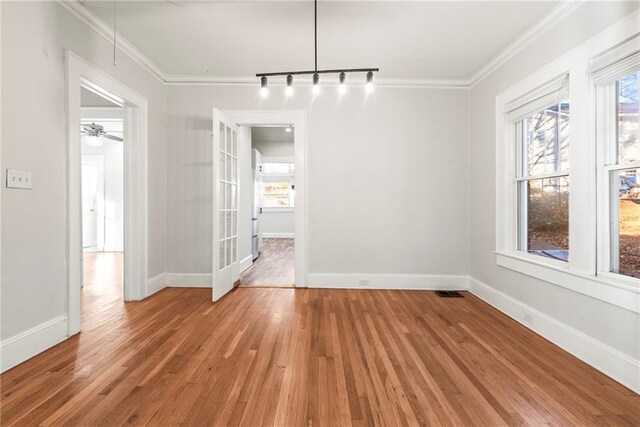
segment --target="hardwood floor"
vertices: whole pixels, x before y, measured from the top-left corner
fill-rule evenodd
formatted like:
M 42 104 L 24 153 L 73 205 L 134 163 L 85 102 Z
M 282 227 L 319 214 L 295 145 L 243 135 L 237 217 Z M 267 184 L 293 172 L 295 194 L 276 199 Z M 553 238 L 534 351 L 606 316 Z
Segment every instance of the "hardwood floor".
M 82 317 L 84 321 L 95 315 L 99 315 L 113 306 L 121 305 L 123 298 L 123 252 L 83 252 L 83 275 L 82 304 Z
M 265 238 L 260 251 L 260 256 L 254 261 L 253 265 L 243 272 L 240 276 L 240 286 L 245 287 L 263 286 L 284 287 L 292 287 L 295 281 L 294 276 L 294 239 L 282 238 Z
M 467 293 L 463 299 L 440 299 L 433 292 L 416 291 L 238 288 L 214 304 L 209 289 L 165 288 L 143 302 L 96 304 L 94 315 L 85 319 L 82 333 L 1 375 L 1 425 L 76 425 L 109 426 L 128 424 L 156 426 L 185 425 L 277 425 L 284 426 L 335 425 L 625 425 L 640 425 L 640 397 Z

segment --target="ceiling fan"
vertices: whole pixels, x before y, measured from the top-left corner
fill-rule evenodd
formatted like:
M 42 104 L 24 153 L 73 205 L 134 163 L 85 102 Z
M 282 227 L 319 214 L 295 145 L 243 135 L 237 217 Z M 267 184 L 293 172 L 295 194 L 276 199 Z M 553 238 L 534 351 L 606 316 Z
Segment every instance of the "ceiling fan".
M 90 145 L 102 145 L 102 141 L 98 139 L 102 138 L 110 139 L 116 141 L 121 142 L 124 140 L 118 136 L 110 135 L 105 131 L 103 126 L 94 123 L 88 124 L 81 124 L 81 134 L 84 136 L 89 137 L 86 142 Z M 89 142 L 93 140 L 93 143 Z

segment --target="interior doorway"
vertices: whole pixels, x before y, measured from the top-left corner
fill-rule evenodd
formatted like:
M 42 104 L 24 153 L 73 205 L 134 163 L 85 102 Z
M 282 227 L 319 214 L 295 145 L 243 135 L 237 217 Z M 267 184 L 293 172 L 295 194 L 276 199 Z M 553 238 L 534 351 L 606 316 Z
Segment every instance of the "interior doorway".
M 83 273 L 81 306 L 83 322 L 96 315 L 116 301 L 123 301 L 124 227 L 124 147 L 127 142 L 124 138 L 125 118 L 123 107 L 83 87 L 81 91 L 81 190 Z
M 66 78 L 66 106 L 65 111 L 67 138 L 67 294 L 67 333 L 69 337 L 81 331 L 83 318 L 82 310 L 84 277 L 93 271 L 98 276 L 106 278 L 110 276 L 101 268 L 107 263 L 113 263 L 109 267 L 114 276 L 121 280 L 114 297 L 118 302 L 144 299 L 148 294 L 148 129 L 148 103 L 146 99 L 72 52 L 66 49 L 65 54 Z M 83 90 L 89 91 L 84 96 L 96 96 L 95 101 L 108 103 L 95 108 L 119 107 L 119 117 L 99 117 L 103 120 L 121 120 L 122 148 L 122 232 L 115 234 L 121 237 L 123 255 L 118 255 L 116 250 L 109 256 L 104 257 L 105 262 L 84 266 L 83 205 L 82 189 L 83 135 L 90 134 L 118 142 L 109 136 L 107 123 L 93 125 L 93 117 L 83 117 Z M 101 215 L 96 213 L 96 229 L 98 229 Z M 101 232 L 97 232 L 95 250 L 99 244 Z M 105 202 L 105 215 L 109 213 L 110 206 Z M 109 239 L 104 239 L 104 249 L 108 249 Z M 108 170 L 105 165 L 104 172 L 105 178 Z M 86 188 L 89 194 L 93 188 Z
M 219 166 L 214 168 L 213 250 L 212 299 L 216 301 L 237 286 L 284 286 L 307 287 L 306 255 L 306 111 L 223 111 L 213 109 L 213 164 Z M 260 150 L 266 151 L 271 138 L 281 145 L 273 148 L 285 151 L 269 151 L 266 157 Z
M 241 265 L 239 287 L 293 287 L 295 282 L 295 188 L 294 125 L 250 126 L 250 154 L 251 162 L 240 162 L 240 175 L 246 177 L 248 182 L 240 188 L 251 195 L 250 217 L 242 210 L 247 208 L 241 203 L 240 220 L 248 222 L 251 232 L 250 238 L 251 260 Z M 245 259 L 245 254 L 240 254 L 240 259 Z M 242 170 L 250 165 L 250 170 Z M 240 249 L 246 246 L 241 244 Z

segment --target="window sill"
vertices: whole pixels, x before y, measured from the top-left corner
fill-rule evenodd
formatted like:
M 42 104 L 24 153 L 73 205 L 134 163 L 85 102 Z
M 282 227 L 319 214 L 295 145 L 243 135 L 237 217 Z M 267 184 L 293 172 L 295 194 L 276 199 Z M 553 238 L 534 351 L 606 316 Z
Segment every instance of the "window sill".
M 293 207 L 263 207 L 262 210 L 263 213 L 279 213 L 294 212 L 295 208 Z
M 599 276 L 593 276 L 573 271 L 566 266 L 558 266 L 543 260 L 537 260 L 523 254 L 507 252 L 495 251 L 497 265 L 547 282 L 602 301 L 625 309 L 640 314 L 640 281 L 630 278 L 618 281 L 612 277 L 618 275 L 606 274 Z

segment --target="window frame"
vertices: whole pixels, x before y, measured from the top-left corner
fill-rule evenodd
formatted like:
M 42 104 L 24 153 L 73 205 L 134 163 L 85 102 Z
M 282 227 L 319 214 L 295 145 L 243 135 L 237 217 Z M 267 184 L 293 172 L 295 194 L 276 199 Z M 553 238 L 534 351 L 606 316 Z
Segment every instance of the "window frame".
M 524 120 L 541 111 L 546 110 L 552 105 L 560 105 L 563 101 L 558 101 L 552 103 L 541 109 L 537 108 L 532 113 L 527 113 L 524 117 L 512 122 L 514 131 L 513 138 L 510 143 L 515 144 L 515 174 L 514 181 L 516 188 L 516 209 L 517 213 L 516 228 L 516 244 L 515 249 L 524 255 L 542 258 L 542 262 L 546 262 L 559 267 L 565 266 L 569 261 L 558 260 L 538 254 L 531 254 L 528 250 L 520 248 L 524 243 L 527 247 L 529 242 L 528 227 L 528 204 L 523 192 L 527 184 L 532 181 L 553 179 L 566 177 L 569 182 L 569 187 L 571 187 L 570 180 L 570 166 L 566 169 L 562 169 L 556 172 L 540 174 L 531 174 L 528 169 L 528 162 L 525 132 L 523 125 Z M 570 107 L 571 109 L 571 100 L 567 97 Z M 571 137 L 570 137 L 569 148 L 571 147 Z
M 623 44 L 632 43 L 635 51 L 640 50 L 640 34 L 637 29 L 637 20 L 630 16 L 540 68 L 496 96 L 495 111 L 496 148 L 495 157 L 495 233 L 496 241 L 495 248 L 496 264 L 500 267 L 585 295 L 640 314 L 640 279 L 602 271 L 602 181 L 598 165 L 601 147 L 597 134 L 602 130 L 598 124 L 597 86 L 594 77 L 592 64 L 603 57 L 618 56 L 618 61 L 627 57 L 618 55 Z M 517 250 L 517 188 L 515 184 L 516 168 L 516 145 L 510 143 L 516 134 L 515 126 L 505 111 L 510 104 L 530 94 L 561 74 L 569 74 L 569 98 L 571 105 L 571 141 L 569 151 L 570 172 L 569 217 L 569 229 L 570 255 L 569 262 L 556 261 Z
M 598 244 L 597 269 L 596 274 L 609 282 L 636 287 L 640 287 L 640 278 L 635 278 L 611 271 L 612 239 L 611 196 L 610 177 L 611 173 L 628 169 L 640 169 L 640 160 L 619 164 L 618 154 L 617 81 L 625 75 L 615 75 L 601 83 L 595 83 L 595 98 L 596 112 L 595 116 L 597 133 L 596 140 L 598 150 L 597 155 L 597 190 L 599 195 L 598 200 L 598 220 L 597 228 L 598 240 L 602 244 Z M 640 73 L 640 62 L 635 70 Z M 627 74 L 635 72 L 631 69 Z
M 260 203 L 263 212 L 292 212 L 295 208 L 295 176 L 294 163 L 293 159 L 285 158 L 271 158 L 263 157 L 263 166 L 261 174 L 260 174 L 263 186 L 260 193 L 261 198 Z M 289 182 L 289 187 L 288 206 L 264 206 L 264 182 Z M 273 163 L 281 164 L 285 163 L 289 164 L 289 172 L 285 174 L 275 173 L 264 173 L 264 165 Z

